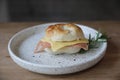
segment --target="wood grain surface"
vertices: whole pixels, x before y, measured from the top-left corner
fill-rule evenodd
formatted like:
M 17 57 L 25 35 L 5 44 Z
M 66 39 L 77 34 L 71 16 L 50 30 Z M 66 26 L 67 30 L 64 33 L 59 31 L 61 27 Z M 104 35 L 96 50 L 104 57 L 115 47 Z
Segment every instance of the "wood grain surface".
M 86 70 L 72 74 L 65 75 L 53 76 L 40 74 L 31 72 L 24 69 L 20 67 L 15 63 L 12 60 L 9 55 L 7 48 L 8 42 L 11 37 L 17 32 L 21 30 L 32 26 L 35 25 L 41 24 L 41 22 L 21 22 L 23 23 L 16 22 L 4 23 L 0 23 L 0 80 L 120 80 L 120 21 L 87 21 L 83 22 L 75 22 L 77 23 L 89 26 L 94 28 L 98 30 L 99 29 L 103 30 L 102 31 L 107 33 L 107 34 L 112 38 L 108 40 L 108 45 L 106 53 L 104 57 L 99 63 L 92 67 Z

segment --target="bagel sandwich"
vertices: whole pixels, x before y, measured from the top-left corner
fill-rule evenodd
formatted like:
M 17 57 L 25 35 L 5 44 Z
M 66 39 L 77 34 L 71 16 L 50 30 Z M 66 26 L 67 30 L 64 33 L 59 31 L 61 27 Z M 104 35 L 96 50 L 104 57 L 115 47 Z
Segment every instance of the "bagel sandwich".
M 45 31 L 45 35 L 38 43 L 35 49 L 34 53 L 38 53 L 42 51 L 45 51 L 52 54 L 59 54 L 63 53 L 70 54 L 79 52 L 81 49 L 88 50 L 88 41 L 89 43 L 88 39 L 86 39 L 83 32 L 81 28 L 74 24 L 67 23 L 69 24 L 57 24 L 48 26 L 48 27 Z

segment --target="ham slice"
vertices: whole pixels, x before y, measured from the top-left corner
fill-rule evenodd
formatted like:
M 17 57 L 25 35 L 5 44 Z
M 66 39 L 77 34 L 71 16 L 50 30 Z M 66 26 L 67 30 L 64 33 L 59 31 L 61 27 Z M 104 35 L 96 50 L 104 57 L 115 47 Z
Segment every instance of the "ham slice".
M 51 47 L 50 43 L 46 42 L 40 41 L 37 45 L 35 49 L 34 53 L 37 53 L 42 51 L 46 48 L 50 48 Z
M 88 50 L 88 44 L 86 43 L 81 43 L 73 45 L 81 48 L 85 50 Z
M 45 48 L 50 48 L 51 47 L 50 43 L 46 42 L 40 41 L 37 45 L 35 49 L 34 53 L 38 53 L 42 51 L 44 51 Z M 72 46 L 79 47 L 85 50 L 88 50 L 88 44 L 86 43 L 78 43 L 80 44 L 70 45 Z M 68 47 L 70 47 L 69 45 Z

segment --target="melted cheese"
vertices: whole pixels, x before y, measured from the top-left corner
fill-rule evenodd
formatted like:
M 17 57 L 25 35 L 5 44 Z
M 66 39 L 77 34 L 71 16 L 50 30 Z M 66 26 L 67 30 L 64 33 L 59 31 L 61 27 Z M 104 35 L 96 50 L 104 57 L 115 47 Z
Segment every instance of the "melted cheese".
M 50 43 L 51 44 L 51 48 L 53 51 L 54 52 L 64 47 L 76 44 L 81 43 L 88 43 L 88 40 L 86 39 L 79 40 L 69 41 L 53 41 L 46 38 L 42 38 L 44 39 L 41 39 L 41 41 Z

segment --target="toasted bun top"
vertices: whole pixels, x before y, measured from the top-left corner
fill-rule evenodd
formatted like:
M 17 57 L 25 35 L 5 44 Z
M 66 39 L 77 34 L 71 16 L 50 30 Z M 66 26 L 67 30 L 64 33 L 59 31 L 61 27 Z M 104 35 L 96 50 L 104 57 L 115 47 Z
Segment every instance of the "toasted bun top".
M 85 38 L 83 32 L 81 28 L 74 24 L 57 24 L 53 25 L 50 25 L 46 30 L 46 36 L 44 37 L 46 37 L 53 41 L 71 41 Z

